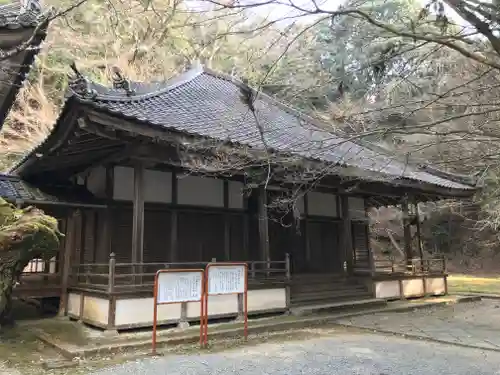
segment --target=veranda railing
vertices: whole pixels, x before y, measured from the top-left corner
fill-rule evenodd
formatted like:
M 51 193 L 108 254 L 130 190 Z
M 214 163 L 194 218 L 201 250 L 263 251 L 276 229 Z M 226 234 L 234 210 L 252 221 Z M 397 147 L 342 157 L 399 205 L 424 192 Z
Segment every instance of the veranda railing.
M 398 260 L 392 259 L 374 260 L 374 272 L 381 274 L 408 274 L 435 273 L 439 274 L 446 273 L 446 259 L 441 256 L 427 259 L 415 258 L 408 260 Z
M 157 271 L 161 269 L 196 269 L 205 268 L 209 262 L 186 262 L 142 263 L 118 263 L 115 258 L 114 254 L 111 254 L 108 263 L 96 264 L 81 264 L 75 267 L 70 285 L 92 290 L 96 290 L 110 293 L 136 291 L 143 291 L 152 290 L 154 283 L 154 278 Z M 291 276 L 290 271 L 290 262 L 288 254 L 283 261 L 247 261 L 249 284 L 253 284 L 289 281 Z M 214 258 L 212 262 L 217 261 Z

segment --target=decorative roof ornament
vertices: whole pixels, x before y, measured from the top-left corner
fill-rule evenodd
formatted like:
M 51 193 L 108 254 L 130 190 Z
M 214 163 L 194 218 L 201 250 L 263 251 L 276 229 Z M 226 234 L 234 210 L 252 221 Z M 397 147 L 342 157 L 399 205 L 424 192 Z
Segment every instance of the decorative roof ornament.
M 0 27 L 18 28 L 21 27 L 35 27 L 44 22 L 48 22 L 55 10 L 51 7 L 44 12 L 39 0 L 16 0 L 0 6 Z
M 69 86 L 72 91 L 86 99 L 95 100 L 98 94 L 96 90 L 92 88 L 91 83 L 88 79 L 79 72 L 74 61 L 70 64 L 70 67 L 74 73 L 74 76 L 68 75 L 69 81 Z
M 113 65 L 112 69 L 113 77 L 112 75 L 113 84 L 113 88 L 117 90 L 121 89 L 125 91 L 127 96 L 131 96 L 135 94 L 135 90 L 132 89 L 130 83 L 122 74 L 119 68 Z
M 26 27 L 31 26 L 35 26 L 42 21 L 43 14 L 42 10 L 42 6 L 38 0 L 28 0 L 26 1 L 22 1 L 21 4 L 22 5 L 21 12 L 17 18 L 19 24 Z
M 8 22 L 7 16 L 3 14 L 0 14 L 0 27 L 4 27 L 7 26 Z

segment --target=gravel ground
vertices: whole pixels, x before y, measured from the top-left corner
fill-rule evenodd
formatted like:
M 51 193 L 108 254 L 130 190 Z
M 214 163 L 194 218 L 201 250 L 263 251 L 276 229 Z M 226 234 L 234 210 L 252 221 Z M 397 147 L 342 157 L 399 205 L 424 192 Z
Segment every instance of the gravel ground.
M 150 358 L 111 367 L 105 370 L 89 373 L 89 375 L 194 375 L 229 374 L 254 375 L 258 374 L 281 375 L 297 375 L 301 374 L 328 375 L 336 374 L 389 375 L 411 374 L 418 375 L 463 375 L 500 374 L 500 353 L 483 351 L 421 341 L 407 340 L 401 338 L 364 334 L 337 334 L 333 336 L 278 344 L 265 344 L 217 353 L 196 355 L 174 355 L 158 358 Z

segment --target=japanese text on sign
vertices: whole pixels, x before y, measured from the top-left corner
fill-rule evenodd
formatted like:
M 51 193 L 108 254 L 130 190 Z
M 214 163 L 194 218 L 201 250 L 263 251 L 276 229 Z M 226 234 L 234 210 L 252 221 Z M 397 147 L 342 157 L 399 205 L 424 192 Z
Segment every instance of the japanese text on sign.
M 164 273 L 160 273 L 158 277 L 158 304 L 198 301 L 202 298 L 202 273 L 198 272 L 166 272 Z
M 246 268 L 244 265 L 224 266 L 219 266 L 213 265 L 208 268 L 208 294 L 228 294 L 245 293 L 245 274 Z

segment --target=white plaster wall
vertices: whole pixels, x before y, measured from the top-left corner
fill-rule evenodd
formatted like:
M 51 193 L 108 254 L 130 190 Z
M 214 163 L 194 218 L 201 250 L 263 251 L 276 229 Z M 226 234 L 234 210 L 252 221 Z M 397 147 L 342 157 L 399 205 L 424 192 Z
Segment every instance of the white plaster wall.
M 144 183 L 145 187 L 144 192 L 145 202 L 153 202 L 170 203 L 172 199 L 172 174 L 169 172 L 150 170 L 144 170 Z
M 349 213 L 351 219 L 362 219 L 366 218 L 365 207 L 365 203 L 363 198 L 353 197 L 349 197 L 348 199 Z
M 375 283 L 375 297 L 385 299 L 400 298 L 400 289 L 398 280 L 392 280 L 388 281 L 380 281 Z
M 403 296 L 407 297 L 412 297 L 423 296 L 424 294 L 424 287 L 423 280 L 422 278 L 419 278 L 415 279 L 406 279 L 402 281 Z
M 69 293 L 68 300 L 68 313 L 78 317 L 79 315 L 80 317 L 81 295 L 79 294 L 73 293 Z
M 286 309 L 286 292 L 285 288 L 275 288 L 277 289 L 272 289 L 252 290 L 248 291 L 248 312 L 267 310 L 276 309 Z
M 229 208 L 236 209 L 243 209 L 244 207 L 244 201 L 243 192 L 244 184 L 238 181 L 229 181 L 228 184 L 228 202 Z
M 44 272 L 45 264 L 45 262 L 40 258 L 36 258 L 32 260 L 28 262 L 28 263 L 23 270 L 23 273 L 39 273 Z
M 56 257 L 52 257 L 49 261 L 49 273 L 53 274 L 56 273 Z
M 87 179 L 87 189 L 91 192 L 96 196 L 102 198 L 106 196 L 106 170 L 103 166 L 99 166 L 90 170 Z
M 237 295 L 216 295 L 214 296 L 209 296 L 208 301 L 208 315 L 210 316 L 228 314 L 237 314 L 238 310 Z M 189 302 L 187 305 L 187 318 L 198 318 L 200 315 L 200 302 Z
M 321 216 L 336 217 L 338 216 L 337 199 L 336 195 L 324 193 L 316 192 L 311 192 L 307 194 L 308 204 L 308 214 L 310 215 Z
M 170 172 L 151 170 L 144 170 L 144 198 L 146 202 L 156 202 L 167 203 L 171 202 L 172 188 L 172 175 Z M 114 177 L 113 196 L 115 200 L 125 200 L 129 201 L 133 200 L 134 190 L 134 170 L 130 167 L 117 166 L 114 170 Z
M 150 324 L 152 325 L 154 310 L 154 301 L 152 297 L 147 298 L 117 299 L 116 306 L 115 325 Z M 158 305 L 158 322 L 162 321 L 179 320 L 181 316 L 181 304 L 168 304 L 166 305 Z
M 103 324 L 108 324 L 109 304 L 109 300 L 102 298 L 90 296 L 84 296 L 84 300 L 83 313 L 82 315 L 83 319 L 89 319 L 89 320 Z
M 195 176 L 186 176 L 178 178 L 178 204 L 202 206 L 220 207 L 224 207 L 223 186 L 223 180 L 203 177 Z
M 444 277 L 428 277 L 430 278 L 425 278 L 426 288 L 426 292 L 433 295 L 441 295 L 445 294 L 446 290 L 445 285 L 445 281 Z
M 114 174 L 113 197 L 116 200 L 133 200 L 134 184 L 134 173 L 133 168 L 127 167 L 118 166 L 114 168 Z

